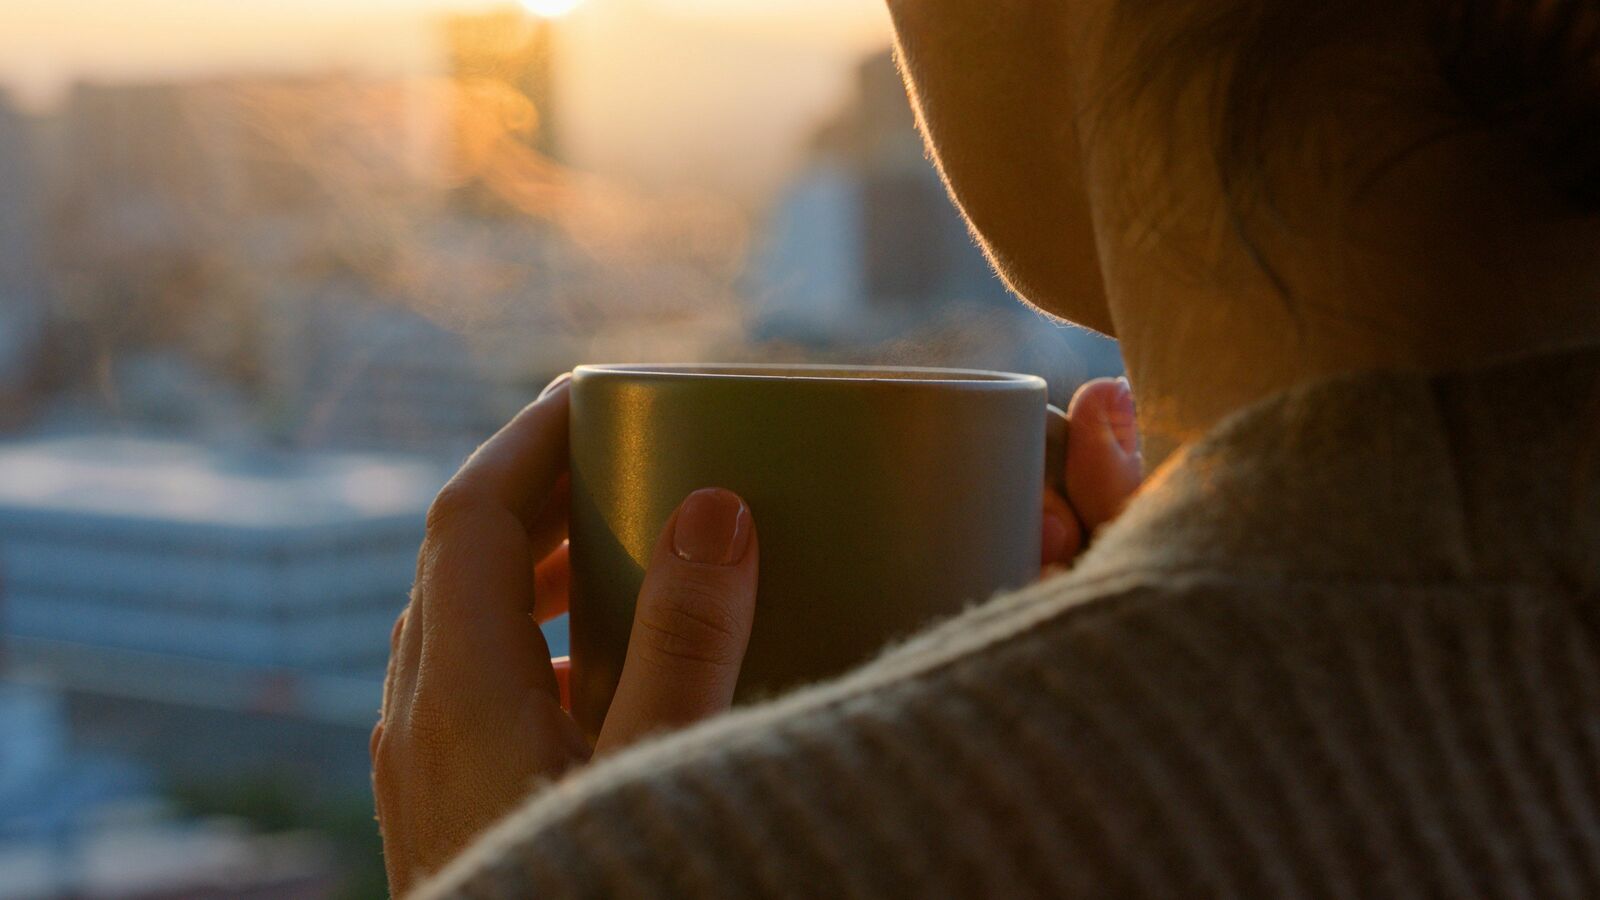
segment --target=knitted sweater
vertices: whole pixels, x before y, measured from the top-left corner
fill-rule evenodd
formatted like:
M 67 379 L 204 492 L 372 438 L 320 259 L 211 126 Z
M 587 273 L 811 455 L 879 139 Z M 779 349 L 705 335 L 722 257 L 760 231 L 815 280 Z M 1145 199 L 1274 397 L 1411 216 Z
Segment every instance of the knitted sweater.
M 1600 350 L 1579 350 L 1451 376 L 1363 375 L 1295 390 L 1235 415 L 1163 468 L 1072 572 L 985 604 L 896 647 L 850 675 L 640 746 L 537 793 L 427 886 L 431 897 L 608 897 L 1455 896 L 1600 897 L 1600 385 Z

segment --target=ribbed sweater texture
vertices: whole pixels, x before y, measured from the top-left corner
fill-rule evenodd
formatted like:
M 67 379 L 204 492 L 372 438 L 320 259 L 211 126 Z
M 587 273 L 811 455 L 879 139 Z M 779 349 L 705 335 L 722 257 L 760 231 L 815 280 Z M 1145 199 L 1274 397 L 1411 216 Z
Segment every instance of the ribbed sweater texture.
M 539 791 L 422 891 L 432 897 L 1600 897 L 1600 351 L 1579 349 L 1452 375 L 1368 374 L 1297 389 L 1238 414 L 1164 466 L 1073 571 L 981 605 L 902 644 L 846 677 L 650 742 Z

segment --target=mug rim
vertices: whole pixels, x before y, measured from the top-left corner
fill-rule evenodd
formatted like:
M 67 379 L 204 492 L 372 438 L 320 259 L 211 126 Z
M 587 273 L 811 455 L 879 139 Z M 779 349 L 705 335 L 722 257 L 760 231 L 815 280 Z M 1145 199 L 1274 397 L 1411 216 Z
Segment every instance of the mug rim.
M 673 381 L 702 380 L 738 380 L 763 382 L 965 386 L 978 389 L 1043 389 L 1048 385 L 1040 376 L 994 370 L 937 367 L 831 364 L 729 363 L 602 364 L 577 365 L 573 371 L 574 376 L 628 377 L 634 379 Z

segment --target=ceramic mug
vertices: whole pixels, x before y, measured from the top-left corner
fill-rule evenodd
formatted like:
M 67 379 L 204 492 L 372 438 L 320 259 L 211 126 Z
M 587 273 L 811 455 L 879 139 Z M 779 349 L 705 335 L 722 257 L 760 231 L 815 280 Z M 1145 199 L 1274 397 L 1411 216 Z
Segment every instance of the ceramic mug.
M 576 368 L 571 387 L 571 699 L 574 715 L 591 736 L 597 734 L 618 682 L 646 565 L 671 513 L 694 490 L 715 486 L 739 493 L 751 509 L 762 547 L 754 624 L 735 699 L 744 702 L 847 670 L 871 657 L 886 644 L 1005 589 L 1022 586 L 1039 576 L 1042 502 L 1046 456 L 1047 387 L 1040 377 L 995 372 L 912 368 L 737 365 L 589 365 Z

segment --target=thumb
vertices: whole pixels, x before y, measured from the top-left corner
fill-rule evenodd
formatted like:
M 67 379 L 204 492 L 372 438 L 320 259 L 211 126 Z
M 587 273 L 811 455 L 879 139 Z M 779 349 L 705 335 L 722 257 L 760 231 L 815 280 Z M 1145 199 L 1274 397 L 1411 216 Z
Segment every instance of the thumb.
M 637 603 L 627 653 L 617 689 L 596 744 L 596 755 L 612 751 L 654 732 L 680 727 L 727 710 L 731 704 L 754 618 L 758 564 L 758 543 L 751 511 L 741 498 L 727 490 L 709 489 L 691 493 L 668 522 L 654 552 Z

